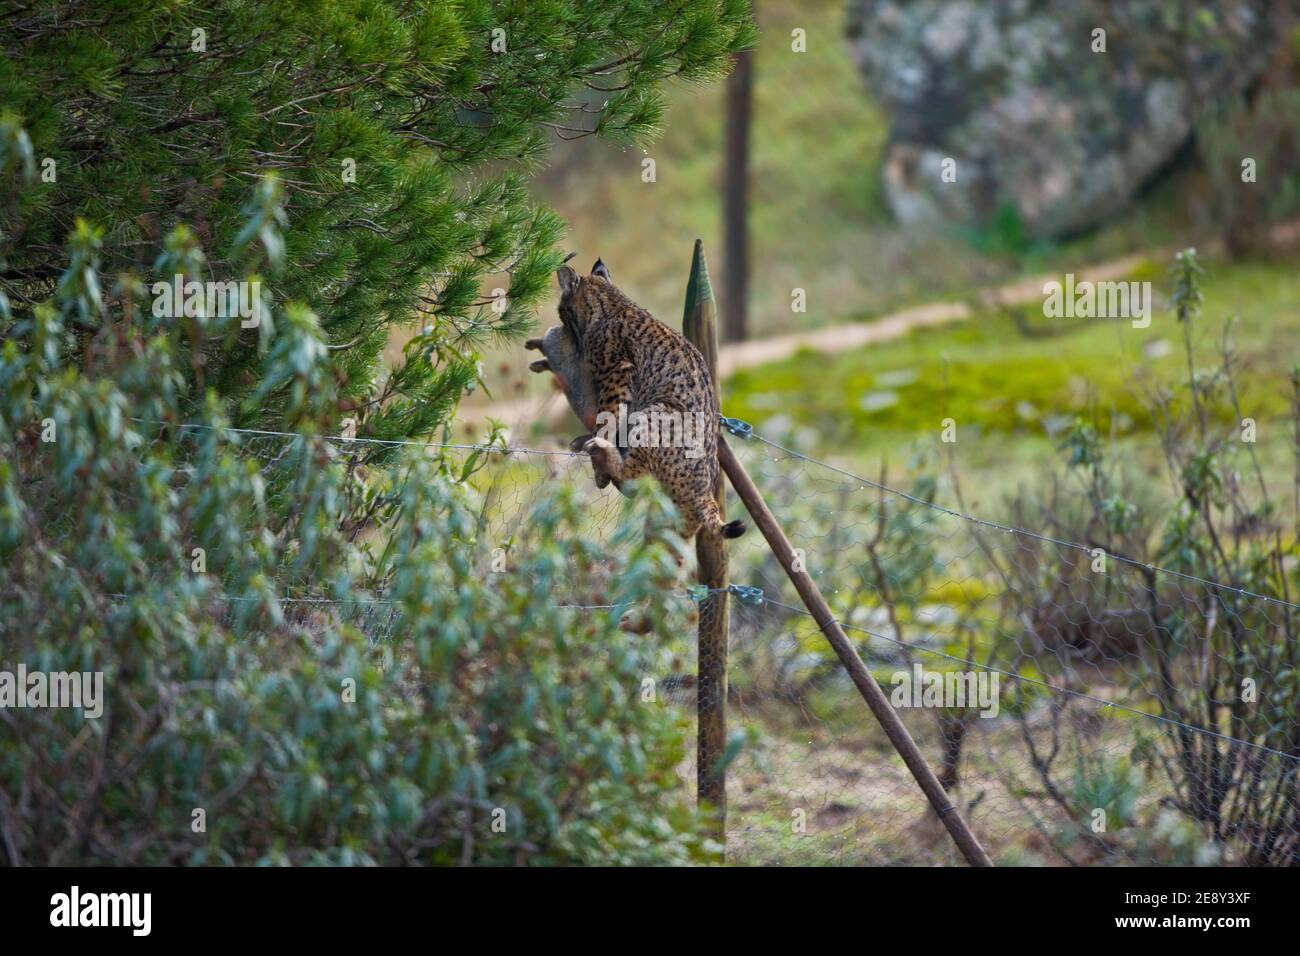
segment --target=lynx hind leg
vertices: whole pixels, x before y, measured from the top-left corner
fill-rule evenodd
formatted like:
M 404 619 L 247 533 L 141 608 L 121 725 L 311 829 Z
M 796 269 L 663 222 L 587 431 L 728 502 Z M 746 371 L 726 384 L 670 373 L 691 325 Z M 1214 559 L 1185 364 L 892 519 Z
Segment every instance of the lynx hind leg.
M 709 526 L 699 503 L 691 501 L 689 502 L 676 502 L 680 516 L 679 532 L 684 540 L 689 544 L 694 541 L 697 534 Z M 714 509 L 716 514 L 716 505 Z
M 685 508 L 678 506 L 683 515 L 682 534 L 688 541 L 698 534 L 704 534 L 716 538 L 734 539 L 744 534 L 747 529 L 746 523 L 739 519 L 724 523 L 715 499 L 710 495 L 694 499 Z
M 679 532 L 684 540 L 690 542 L 694 540 L 696 536 L 704 527 L 703 523 L 697 519 L 684 519 L 679 526 Z

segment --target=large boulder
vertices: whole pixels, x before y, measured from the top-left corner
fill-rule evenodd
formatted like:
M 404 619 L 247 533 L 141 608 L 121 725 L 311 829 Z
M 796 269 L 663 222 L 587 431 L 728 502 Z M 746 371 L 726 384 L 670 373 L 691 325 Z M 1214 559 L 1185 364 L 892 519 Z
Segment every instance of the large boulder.
M 848 32 L 854 59 L 892 120 L 883 170 L 886 196 L 902 222 L 987 224 L 1010 208 L 1032 237 L 1059 237 L 1090 229 L 1120 211 L 1187 141 L 1200 113 L 1239 93 L 1263 72 L 1281 32 L 1277 19 L 1295 1 L 1203 2 L 1156 0 L 994 0 L 849 0 Z M 944 159 L 955 159 L 956 182 L 943 181 Z M 1097 28 L 1104 29 L 1105 52 L 1094 52 Z

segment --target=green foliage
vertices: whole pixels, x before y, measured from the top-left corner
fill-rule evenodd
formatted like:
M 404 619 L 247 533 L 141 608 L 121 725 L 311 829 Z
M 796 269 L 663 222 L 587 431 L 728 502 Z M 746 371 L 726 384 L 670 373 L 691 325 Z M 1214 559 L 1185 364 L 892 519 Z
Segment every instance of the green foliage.
M 585 131 L 629 142 L 654 130 L 665 78 L 711 79 L 753 35 L 745 0 L 597 2 L 275 2 L 114 2 L 90 22 L 74 3 L 42 2 L 0 12 L 0 654 L 0 670 L 101 672 L 103 715 L 70 708 L 0 708 L 0 861 L 11 863 L 684 863 L 710 854 L 677 771 L 686 743 L 676 711 L 641 699 L 642 682 L 670 672 L 665 644 L 620 629 L 620 612 L 565 608 L 579 581 L 600 604 L 630 606 L 666 632 L 683 627 L 674 560 L 642 531 L 672 524 L 660 498 L 645 494 L 610 554 L 589 538 L 583 504 L 560 489 L 508 536 L 509 574 L 492 574 L 490 473 L 510 474 L 492 453 L 332 439 L 351 424 L 358 439 L 446 438 L 459 397 L 479 381 L 478 349 L 524 329 L 558 262 L 559 218 L 528 201 L 522 176 L 537 167 L 552 131 L 586 121 Z M 257 322 L 203 295 L 166 308 L 163 282 L 242 283 Z M 380 357 L 398 324 L 420 325 L 392 369 Z M 583 85 L 607 94 L 594 113 L 571 95 Z
M 74 709 L 0 709 L 0 859 L 10 863 L 674 863 L 700 858 L 694 814 L 675 770 L 684 755 L 684 729 L 672 710 L 640 701 L 640 683 L 669 669 L 663 645 L 618 629 L 619 614 L 558 608 L 575 581 L 593 581 L 609 566 L 606 602 L 636 604 L 655 621 L 682 612 L 667 596 L 677 568 L 662 547 L 626 530 L 614 555 L 581 536 L 583 512 L 573 496 L 559 492 L 534 512 L 511 550 L 511 574 L 487 574 L 491 556 L 479 529 L 484 503 L 474 481 L 489 464 L 415 452 L 380 463 L 347 445 L 316 438 L 280 439 L 260 468 L 251 436 L 223 433 L 222 405 L 213 397 L 193 420 L 184 420 L 186 345 L 202 333 L 221 338 L 230 322 L 196 315 L 160 324 L 132 344 L 77 367 L 64 362 L 68 317 L 93 298 L 94 272 L 75 265 L 55 300 L 38 305 L 0 352 L 0 640 L 4 669 L 103 672 L 106 699 L 98 719 Z M 335 413 L 335 380 L 317 318 L 305 305 L 285 308 L 259 369 L 260 393 L 284 395 L 285 415 L 308 437 Z M 89 253 L 92 234 L 75 235 L 69 258 Z M 326 598 L 325 604 L 294 602 L 286 594 Z M 206 830 L 191 829 L 196 809 L 204 810 Z M 202 548 L 206 573 L 195 572 L 195 548 Z M 376 599 L 389 623 L 373 627 Z
M 1088 641 L 1103 658 L 1122 663 L 1132 691 L 1145 700 L 1140 708 L 1184 727 L 1137 740 L 1134 767 L 1167 777 L 1173 808 L 1200 834 L 1196 840 L 1170 822 L 1151 852 L 1182 854 L 1200 860 L 1226 852 L 1253 864 L 1294 865 L 1295 756 L 1298 752 L 1294 590 L 1297 541 L 1287 528 L 1251 441 L 1243 441 L 1241 423 L 1245 415 L 1236 382 L 1243 366 L 1226 334 L 1219 363 L 1208 370 L 1196 367 L 1192 345 L 1204 297 L 1204 273 L 1192 249 L 1175 257 L 1172 307 L 1184 334 L 1188 364 L 1182 383 L 1151 398 L 1174 497 L 1132 504 L 1150 483 L 1150 476 L 1110 465 L 1116 451 L 1088 425 L 1078 425 L 1063 444 L 1067 468 L 1081 477 L 1083 506 L 1044 496 L 1028 509 L 1030 527 L 1051 522 L 1067 540 L 1090 542 L 1110 556 L 1127 556 L 1128 563 L 1111 562 L 1106 574 L 1091 574 L 1064 550 L 1040 549 L 1048 583 L 1038 594 L 1025 585 L 1019 613 L 1026 616 L 1051 607 L 1057 593 L 1085 596 L 1085 611 L 1074 620 L 1101 621 L 1100 608 L 1127 621 L 1122 629 L 1100 629 Z M 1121 766 L 1099 763 L 1076 772 L 1076 799 L 1081 807 L 1128 805 Z M 1300 389 L 1291 398 L 1290 436 L 1300 427 Z M 1203 413 L 1211 401 L 1231 410 L 1227 420 Z M 1200 838 L 1213 840 L 1212 853 L 1200 846 Z M 1266 684 L 1268 694 L 1250 690 Z
M 1137 803 L 1145 783 L 1141 770 L 1125 758 L 1113 759 L 1101 751 L 1100 753 L 1078 754 L 1075 767 L 1072 796 L 1076 806 L 1082 809 L 1091 808 L 1105 810 L 1107 830 L 1121 829 L 1134 823 Z
M 753 41 L 747 0 L 487 2 L 352 0 L 194 3 L 165 0 L 109 4 L 102 17 L 81 17 L 78 3 L 45 0 L 0 13 L 0 169 L 22 169 L 26 182 L 0 194 L 0 321 L 12 307 L 28 309 L 55 292 L 64 240 L 83 219 L 102 241 L 103 310 L 77 314 L 75 347 L 117 320 L 124 297 L 178 269 L 190 280 L 242 275 L 245 250 L 256 237 L 278 274 L 273 305 L 298 301 L 316 313 L 342 398 L 357 409 L 358 434 L 393 439 L 431 433 L 475 374 L 476 351 L 488 341 L 524 331 L 560 260 L 558 217 L 528 200 L 521 173 L 536 169 L 554 130 L 576 129 L 625 142 L 641 140 L 658 127 L 665 79 L 706 80 L 725 72 L 731 52 Z M 254 392 L 260 335 L 247 328 L 221 347 L 206 341 L 193 365 L 220 394 L 236 424 L 275 426 L 276 406 L 242 401 Z M 378 359 L 396 325 L 424 328 L 401 371 L 385 377 Z M 177 224 L 191 225 L 194 254 L 179 263 L 158 255 Z M 291 230 L 279 245 L 273 198 L 256 192 L 276 172 Z M 573 92 L 606 90 L 594 108 Z M 190 393 L 191 411 L 203 403 L 201 391 Z
M 983 255 L 1011 257 L 1042 256 L 1050 249 L 1050 245 L 1031 236 L 1026 228 L 1018 210 L 1013 203 L 1003 203 L 986 224 L 968 228 L 966 234 L 971 245 Z
M 1194 249 L 1184 249 L 1177 254 L 1170 271 L 1173 278 L 1173 287 L 1170 302 L 1176 313 L 1178 320 L 1183 323 L 1190 321 L 1199 315 L 1203 304 L 1203 296 L 1200 283 L 1204 274 Z

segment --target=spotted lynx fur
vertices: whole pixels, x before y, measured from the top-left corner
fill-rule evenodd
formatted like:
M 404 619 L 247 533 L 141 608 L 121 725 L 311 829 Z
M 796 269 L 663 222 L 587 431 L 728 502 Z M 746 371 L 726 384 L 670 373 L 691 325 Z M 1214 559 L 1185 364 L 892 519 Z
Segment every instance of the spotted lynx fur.
M 612 283 L 607 268 L 599 260 L 585 278 L 566 265 L 559 270 L 561 324 L 525 345 L 542 351 L 546 358 L 530 365 L 532 371 L 554 373 L 579 419 L 592 432 L 620 418 L 701 423 L 693 440 L 648 445 L 630 442 L 624 447 L 599 433 L 576 437 L 571 447 L 589 453 L 597 485 L 603 487 L 612 482 L 623 491 L 623 483 L 650 473 L 668 492 L 682 518 L 681 533 L 689 540 L 699 532 L 736 538 L 746 530 L 743 521 L 722 522 L 714 495 L 718 474 L 718 409 L 706 363 L 694 345 L 632 301 Z

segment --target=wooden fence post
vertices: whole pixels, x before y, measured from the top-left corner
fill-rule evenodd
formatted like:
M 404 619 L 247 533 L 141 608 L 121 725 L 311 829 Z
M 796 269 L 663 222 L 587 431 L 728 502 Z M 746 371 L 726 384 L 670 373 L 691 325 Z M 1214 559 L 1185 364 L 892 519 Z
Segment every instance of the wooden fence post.
M 796 568 L 793 549 L 744 468 L 721 436 L 718 443 L 720 470 L 715 494 L 725 522 L 725 473 L 860 693 L 970 865 L 993 866 L 990 859 L 969 828 L 835 617 L 809 574 Z M 709 541 L 699 535 L 696 544 L 700 583 L 716 590 L 699 604 L 697 683 L 697 792 L 699 804 L 715 811 L 713 835 L 726 850 L 726 774 L 720 762 L 727 748 L 726 715 L 729 611 L 727 546 L 724 540 Z M 721 404 L 717 365 L 717 314 L 701 240 L 696 239 L 683 316 L 683 335 L 699 349 L 709 366 L 719 409 Z
M 726 773 L 720 762 L 727 748 L 726 714 L 729 611 L 727 546 L 723 539 L 711 541 L 704 535 L 698 535 L 696 545 L 700 584 L 717 590 L 699 603 L 697 662 L 697 797 L 701 807 L 710 807 L 714 814 L 712 835 L 722 845 L 725 859 L 726 831 Z M 717 313 L 701 239 L 696 239 L 686 294 L 682 334 L 700 350 L 709 367 L 715 395 L 721 408 L 717 363 Z M 725 486 L 720 469 L 715 495 L 725 522 Z M 717 422 L 706 424 L 717 429 Z
M 796 563 L 793 549 L 748 473 L 724 440 L 719 440 L 719 458 L 722 469 L 749 512 L 853 682 L 968 862 L 971 866 L 993 866 L 991 861 L 919 750 L 899 716 L 835 618 L 812 577 Z

